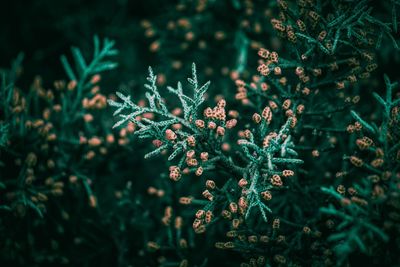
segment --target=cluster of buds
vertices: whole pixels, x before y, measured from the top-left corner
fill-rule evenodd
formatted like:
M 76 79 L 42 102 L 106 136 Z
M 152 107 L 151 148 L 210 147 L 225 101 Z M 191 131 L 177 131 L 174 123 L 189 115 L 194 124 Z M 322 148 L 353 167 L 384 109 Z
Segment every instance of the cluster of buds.
M 271 141 L 272 140 L 278 136 L 279 135 L 275 132 L 271 132 L 266 136 L 264 137 L 263 142 L 263 147 L 265 148 L 269 146 Z
M 204 129 L 206 126 L 210 130 L 215 130 L 216 137 L 221 137 L 219 138 L 225 137 L 226 129 L 230 129 L 236 126 L 237 122 L 236 118 L 229 119 L 231 120 L 226 121 L 227 115 L 225 110 L 226 102 L 224 99 L 220 99 L 217 104 L 214 108 L 207 107 L 204 111 L 204 117 L 208 123 L 202 120 L 197 120 L 195 123 L 198 129 Z M 221 147 L 222 150 L 227 151 L 231 148 L 228 143 L 223 143 Z M 234 117 L 238 116 L 237 112 L 233 111 L 229 111 L 229 116 Z
M 227 209 L 222 210 L 221 213 L 222 218 L 223 218 L 230 221 L 232 231 L 229 232 L 228 237 L 236 237 L 236 230 L 241 226 L 244 221 L 244 214 L 245 214 L 248 207 L 248 203 L 246 198 L 244 194 L 242 194 L 242 195 L 237 202 L 230 202 Z
M 45 122 L 45 121 L 41 119 L 37 119 L 33 121 L 27 120 L 25 123 L 25 128 L 28 129 L 35 129 L 39 135 L 46 139 L 47 141 L 51 142 L 56 140 L 57 139 L 57 135 L 52 131 L 54 128 L 52 123 L 50 122 Z
M 347 188 L 343 185 L 341 184 L 337 186 L 336 191 L 344 197 L 341 201 L 341 204 L 345 206 L 352 204 L 352 203 L 355 204 L 359 205 L 364 206 L 368 205 L 368 202 L 364 199 L 359 196 L 358 197 L 358 193 L 356 189 L 352 187 Z
M 39 192 L 35 195 L 31 196 L 31 200 L 36 204 L 39 202 L 46 202 L 48 200 L 48 196 L 45 194 L 41 192 Z
M 214 216 L 212 211 L 210 210 L 204 211 L 206 210 L 198 210 L 196 213 L 195 218 L 192 225 L 195 232 L 195 233 L 200 234 L 205 232 L 207 224 L 211 223 L 212 220 Z
M 305 108 L 303 104 L 300 104 L 296 107 L 295 108 L 290 99 L 289 99 L 285 99 L 282 105 L 282 108 L 285 112 L 286 118 L 287 116 L 290 120 L 290 127 L 292 128 L 296 127 L 298 120 L 297 115 L 299 115 L 303 114 Z
M 231 242 L 216 242 L 215 245 L 216 248 L 221 249 L 231 249 L 235 248 L 235 243 Z
M 130 122 L 127 126 L 126 128 L 122 128 L 119 132 L 119 134 L 118 145 L 123 146 L 129 143 L 129 137 L 128 133 L 132 133 L 134 130 L 134 124 Z M 111 134 L 110 134 L 106 136 L 107 143 L 109 144 L 113 144 L 115 141 L 115 137 Z
M 214 200 L 214 196 L 212 192 L 216 187 L 216 185 L 214 181 L 212 180 L 207 180 L 206 183 L 206 190 L 202 192 L 203 197 L 209 200 L 209 201 L 213 201 Z
M 232 218 L 232 214 L 238 213 L 237 212 L 237 204 L 235 202 L 231 202 L 229 206 L 229 210 L 224 210 L 221 212 L 221 216 L 226 219 L 229 220 L 233 219 Z
M 237 100 L 241 100 L 243 104 L 246 104 L 248 102 L 247 95 L 246 83 L 244 81 L 240 80 L 236 80 L 237 92 L 235 96 L 236 101 Z
M 245 195 L 244 195 L 240 197 L 238 201 L 239 213 L 243 215 L 245 214 L 248 208 L 248 206 L 249 204 L 247 199 Z
M 52 178 L 50 177 L 45 180 L 45 185 L 51 187 L 51 194 L 54 196 L 59 196 L 63 195 L 64 183 L 65 182 L 60 181 L 56 181 Z
M 38 77 L 35 77 L 32 87 L 33 91 L 37 94 L 37 96 L 45 100 L 53 100 L 54 98 L 54 93 L 51 89 L 45 90 L 42 85 L 42 80 L 40 76 L 36 76 Z M 14 92 L 15 94 L 15 91 Z
M 359 123 L 358 121 L 353 124 L 348 125 L 347 128 L 347 132 L 351 133 L 358 132 L 362 130 L 362 126 L 361 123 Z
M 251 259 L 247 262 L 249 263 L 245 262 L 244 262 L 240 264 L 240 267 L 244 267 L 261 266 L 265 266 L 266 260 L 264 256 L 260 256 L 256 258 L 249 258 Z
M 235 225 L 232 230 L 228 231 L 226 234 L 227 237 L 233 239 L 230 243 L 235 244 L 236 241 L 240 242 L 242 246 L 249 246 L 253 247 L 259 245 L 263 247 L 267 244 L 273 241 L 277 244 L 281 244 L 285 242 L 286 238 L 284 235 L 278 235 L 272 238 L 272 241 L 269 236 L 265 235 L 258 235 L 253 232 L 255 231 L 248 231 L 244 229 L 238 230 L 238 226 L 242 223 L 243 217 L 238 218 L 240 219 L 233 219 L 232 221 Z M 251 266 L 264 266 L 258 264 L 265 264 L 265 256 L 261 256 L 257 259 L 250 259 Z M 274 219 L 272 225 L 274 231 L 274 235 L 276 235 L 278 230 L 280 226 L 280 219 Z M 228 249 L 224 242 L 218 242 L 214 245 L 220 249 Z M 247 266 L 245 263 L 240 266 Z
M 103 137 L 95 136 L 89 138 L 83 135 L 83 133 L 80 133 L 79 139 L 79 143 L 82 145 L 87 145 L 88 150 L 85 155 L 84 158 L 88 160 L 91 160 L 96 157 L 98 151 L 101 155 L 105 155 L 109 152 L 106 146 L 106 144 L 110 145 L 115 143 L 115 139 L 114 135 L 110 134 L 105 137 L 105 141 Z M 122 146 L 123 145 L 126 143 L 122 142 L 126 140 L 122 138 L 118 140 L 118 144 Z M 128 140 L 127 138 L 126 141 Z
M 299 66 L 300 67 L 296 67 L 295 71 L 295 75 L 299 78 L 300 82 L 305 83 L 309 82 L 310 80 L 310 76 L 306 75 L 306 73 L 303 67 Z M 313 72 L 314 75 L 317 76 L 321 75 L 322 71 L 321 69 L 314 69 Z
M 38 177 L 50 175 L 58 168 L 58 161 L 49 158 L 45 159 L 43 152 L 47 155 L 51 156 L 53 151 L 57 151 L 60 149 L 54 141 L 56 141 L 60 130 L 56 118 L 53 114 L 58 113 L 62 110 L 62 106 L 55 101 L 54 93 L 51 89 L 47 90 L 43 89 L 41 78 L 36 77 L 32 86 L 32 91 L 37 94 L 29 101 L 33 101 L 39 97 L 47 101 L 45 102 L 29 103 L 36 111 L 30 110 L 26 117 L 23 121 L 18 116 L 15 121 L 21 125 L 21 129 L 25 129 L 25 136 L 20 136 L 29 144 L 30 137 L 37 133 L 41 139 L 36 141 L 34 147 L 29 146 L 22 148 L 32 152 L 28 153 L 25 159 L 18 157 L 15 161 L 16 166 L 23 166 L 22 163 L 25 162 L 26 166 L 20 174 L 24 173 L 24 179 L 25 185 L 34 187 L 35 194 L 27 196 L 34 204 L 38 210 L 45 210 L 44 202 L 51 196 L 60 196 L 64 194 L 64 181 L 61 180 L 57 181 L 50 177 L 44 180 L 44 185 L 35 182 Z M 85 137 L 83 131 L 79 133 L 79 144 L 84 144 L 91 148 L 98 148 L 101 154 L 105 154 L 106 148 L 100 146 L 104 143 L 104 138 L 100 136 Z M 18 113 L 23 112 L 27 104 L 27 100 L 18 88 L 14 88 L 10 107 L 14 113 Z M 86 108 L 101 108 L 105 107 L 106 99 L 104 96 L 97 94 L 96 96 L 85 101 Z M 74 90 L 77 85 L 77 81 L 72 81 L 67 84 L 63 81 L 55 81 L 54 86 L 56 91 L 69 90 Z M 89 194 L 88 199 L 89 205 L 94 208 L 97 207 L 97 199 L 93 194 Z M 72 184 L 76 184 L 78 177 L 74 175 L 66 176 L 61 176 Z M 85 160 L 95 158 L 96 152 L 89 150 L 84 155 Z M 86 114 L 84 117 L 87 122 L 92 121 L 94 117 L 90 114 Z M 93 76 L 92 83 L 98 82 L 99 77 Z M 26 153 L 18 152 L 23 155 Z
M 226 119 L 226 110 L 225 112 L 226 101 L 223 99 L 222 99 L 218 101 L 217 106 L 216 105 L 213 109 L 209 107 L 205 109 L 203 113 L 205 118 L 208 119 L 220 121 L 225 121 Z
M 282 176 L 285 177 L 290 177 L 294 175 L 294 171 L 290 170 L 283 170 L 282 172 Z
M 83 108 L 88 109 L 101 109 L 105 108 L 107 104 L 107 100 L 105 96 L 99 93 L 96 93 L 91 99 L 87 98 L 85 98 L 82 100 L 82 104 Z
M 13 93 L 12 103 L 12 107 L 9 108 L 11 108 L 13 113 L 21 113 L 24 109 L 25 111 L 26 103 L 26 99 L 22 95 L 18 89 L 15 89 Z
M 271 23 L 274 29 L 280 32 L 284 32 L 286 28 L 286 27 L 281 20 L 275 19 L 271 19 Z
M 200 160 L 196 159 L 196 154 L 195 150 L 191 149 L 193 150 L 188 150 L 186 153 L 186 163 L 188 167 L 197 167 L 196 171 L 195 172 L 196 176 L 200 176 L 202 175 L 204 170 L 202 166 L 197 166 L 202 162 L 206 162 L 208 159 L 208 153 L 206 152 L 201 152 L 200 155 Z M 186 173 L 190 171 L 188 169 L 184 169 L 184 173 Z
M 280 67 L 276 66 L 279 60 L 279 57 L 277 52 L 269 52 L 268 50 L 261 48 L 258 53 L 260 55 L 262 59 L 257 69 L 259 73 L 263 76 L 268 76 L 273 70 L 275 75 L 281 75 L 281 71 Z
M 162 197 L 165 195 L 165 191 L 161 189 L 157 189 L 157 188 L 151 186 L 151 188 L 150 186 L 147 190 L 147 192 L 149 195 L 153 195 L 161 198 Z
M 279 264 L 286 264 L 286 258 L 282 255 L 277 254 L 277 255 L 274 256 L 274 261 Z

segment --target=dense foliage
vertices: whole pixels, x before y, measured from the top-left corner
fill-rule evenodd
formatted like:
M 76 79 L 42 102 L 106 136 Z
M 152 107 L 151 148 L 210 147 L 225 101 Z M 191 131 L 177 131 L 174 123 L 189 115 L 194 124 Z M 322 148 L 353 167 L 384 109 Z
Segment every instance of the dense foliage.
M 398 10 L 400 2 L 396 0 L 281 0 L 273 1 L 241 0 L 185 0 L 162 4 L 158 1 L 60 2 L 59 6 L 43 0 L 25 5 L 52 22 L 47 31 L 29 15 L 21 19 L 20 30 L 31 23 L 55 49 L 26 47 L 37 39 L 26 33 L 20 48 L 27 52 L 18 54 L 0 73 L 0 266 L 378 266 L 398 266 L 400 247 L 400 85 L 397 70 L 400 60 Z M 50 36 L 51 31 L 63 36 L 60 42 Z M 3 51 L 12 51 L 10 44 L 2 44 Z M 5 38 L 11 36 L 9 29 L 2 34 Z M 65 43 L 75 44 L 68 52 Z M 53 60 L 55 52 L 64 54 Z

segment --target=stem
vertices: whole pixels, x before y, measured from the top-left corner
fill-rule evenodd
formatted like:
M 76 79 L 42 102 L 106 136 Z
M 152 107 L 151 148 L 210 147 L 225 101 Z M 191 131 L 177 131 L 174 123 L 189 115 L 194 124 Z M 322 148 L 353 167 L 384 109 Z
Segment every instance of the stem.
M 231 159 L 227 157 L 220 152 L 217 152 L 220 158 L 220 161 L 219 161 L 223 166 L 227 168 L 227 170 L 231 172 L 236 175 L 242 176 L 246 171 L 247 169 L 242 167 L 236 166 Z

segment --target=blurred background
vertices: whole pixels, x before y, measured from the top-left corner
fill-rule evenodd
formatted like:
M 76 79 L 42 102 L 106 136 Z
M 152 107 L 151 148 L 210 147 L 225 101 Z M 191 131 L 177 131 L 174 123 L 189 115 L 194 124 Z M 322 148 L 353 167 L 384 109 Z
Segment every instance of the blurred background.
M 16 103 L 22 98 L 33 103 L 27 115 L 19 116 L 16 111 L 4 119 L 9 123 L 12 149 L 4 148 L 0 153 L 0 205 L 4 205 L 0 212 L 0 266 L 181 266 L 183 258 L 191 258 L 196 266 L 224 266 L 224 260 L 240 261 L 242 257 L 228 251 L 214 253 L 214 242 L 223 236 L 216 230 L 212 239 L 194 235 L 191 229 L 192 211 L 176 208 L 180 213 L 190 219 L 176 238 L 178 242 L 187 242 L 188 249 L 169 244 L 169 232 L 160 224 L 166 207 L 177 202 L 180 196 L 199 193 L 200 180 L 172 187 L 168 185 L 164 159 L 144 160 L 143 156 L 149 147 L 141 142 L 133 142 L 132 129 L 112 130 L 114 122 L 111 109 L 105 107 L 79 110 L 72 114 L 78 118 L 67 120 L 65 115 L 54 114 L 63 98 L 57 88 L 65 89 L 69 81 L 60 60 L 61 55 L 72 58 L 70 47 L 79 47 L 85 59 L 90 59 L 93 52 L 93 35 L 114 40 L 119 54 L 111 58 L 119 67 L 101 75 L 100 93 L 94 89 L 86 96 L 89 100 L 98 95 L 102 101 L 117 91 L 132 95 L 134 99 L 143 99 L 147 66 L 153 66 L 158 76 L 158 85 L 173 85 L 189 76 L 192 62 L 196 63 L 200 81 L 211 80 L 209 99 L 222 95 L 235 106 L 236 79 L 250 80 L 257 73 L 258 59 L 257 50 L 262 47 L 285 52 L 286 46 L 273 29 L 270 20 L 277 15 L 275 1 L 251 0 L 189 0 L 185 1 L 133 0 L 59 0 L 16 0 L 3 2 L 0 13 L 0 70 L 19 89 L 13 96 Z M 384 87 L 379 82 L 384 72 L 394 79 L 399 77 L 397 68 L 400 56 L 390 43 L 383 43 L 376 60 L 381 67 L 368 82 L 353 92 L 363 95 L 362 90 L 384 92 Z M 390 1 L 376 1 L 376 9 L 384 14 L 390 6 Z M 365 97 L 362 110 L 375 109 L 370 105 L 371 97 Z M 154 246 L 153 241 L 168 244 L 160 250 Z M 15 69 L 15 59 L 22 59 Z M 8 106 L 2 106 L 2 117 Z M 22 130 L 19 124 L 26 126 L 29 130 Z M 52 140 L 52 134 L 57 135 L 57 141 Z
M 38 125 L 40 134 L 22 130 L 19 125 L 38 122 L 49 109 L 63 98 L 36 100 L 30 91 L 48 92 L 57 87 L 57 82 L 68 83 L 68 79 L 60 60 L 61 55 L 72 58 L 70 47 L 79 47 L 88 61 L 93 53 L 93 35 L 114 40 L 119 54 L 111 59 L 118 64 L 118 68 L 101 75 L 101 96 L 108 97 L 117 90 L 131 95 L 138 100 L 144 95 L 143 87 L 148 66 L 154 66 L 160 85 L 175 84 L 189 75 L 192 62 L 196 62 L 200 81 L 211 80 L 210 96 L 224 94 L 233 100 L 235 89 L 234 80 L 240 75 L 248 78 L 257 71 L 257 49 L 265 44 L 276 48 L 280 46 L 279 38 L 274 35 L 269 21 L 272 15 L 270 8 L 277 4 L 261 1 L 175 1 L 141 0 L 135 1 L 77 0 L 59 1 L 43 0 L 31 1 L 17 0 L 3 2 L 0 19 L 0 69 L 18 89 L 18 96 L 26 95 L 26 100 L 35 104 L 22 117 L 14 113 L 4 120 L 14 126 L 9 131 L 9 146 L 1 151 L 0 175 L 3 187 L 0 203 L 4 209 L 0 218 L 0 266 L 146 266 L 178 266 L 188 253 L 202 266 L 225 257 L 236 258 L 230 253 L 210 255 L 209 249 L 213 250 L 215 240 L 206 240 L 204 236 L 193 236 L 191 229 L 191 213 L 187 211 L 189 231 L 181 234 L 186 237 L 190 248 L 176 254 L 175 249 L 166 247 L 163 253 L 154 253 L 149 242 L 168 238 L 161 222 L 165 207 L 189 192 L 183 191 L 185 186 L 170 189 L 165 178 L 166 169 L 162 159 L 144 161 L 143 156 L 149 148 L 141 142 L 129 143 L 133 138 L 132 134 L 111 129 L 114 121 L 110 108 L 89 112 L 94 119 L 64 123 L 65 117 L 51 116 L 49 120 L 58 139 L 56 144 L 43 139 L 43 129 Z M 78 145 L 83 136 L 88 139 L 99 137 L 103 142 L 100 148 Z M 32 167 L 23 164 L 33 157 L 35 163 Z M 87 115 L 88 111 L 80 110 L 75 113 L 80 117 Z M 104 143 L 111 135 L 116 143 Z M 200 181 L 190 186 L 195 193 Z M 44 194 L 42 201 L 36 199 L 40 192 Z M 22 177 L 18 183 L 12 182 L 18 177 Z M 86 160 L 94 154 L 94 160 Z M 257 12 L 252 8 L 258 6 Z

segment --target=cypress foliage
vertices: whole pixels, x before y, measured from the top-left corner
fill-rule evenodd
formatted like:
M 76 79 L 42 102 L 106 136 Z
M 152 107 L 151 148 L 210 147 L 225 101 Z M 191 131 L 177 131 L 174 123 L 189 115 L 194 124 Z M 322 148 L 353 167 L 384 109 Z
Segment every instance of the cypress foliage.
M 351 266 L 399 266 L 400 231 L 400 93 L 397 74 L 393 69 L 399 64 L 398 1 L 300 0 L 254 1 L 246 0 L 197 0 L 166 4 L 155 1 L 132 3 L 121 1 L 114 5 L 101 2 L 89 18 L 79 13 L 60 18 L 65 28 L 73 21 L 84 28 L 110 18 L 112 9 L 120 10 L 120 17 L 98 30 L 99 35 L 88 31 L 92 43 L 66 36 L 76 45 L 59 58 L 54 71 L 47 71 L 48 77 L 35 76 L 29 83 L 22 66 L 32 58 L 21 53 L 12 61 L 11 66 L 0 70 L 0 257 L 0 266 Z M 142 9 L 143 15 L 128 13 L 132 8 Z

